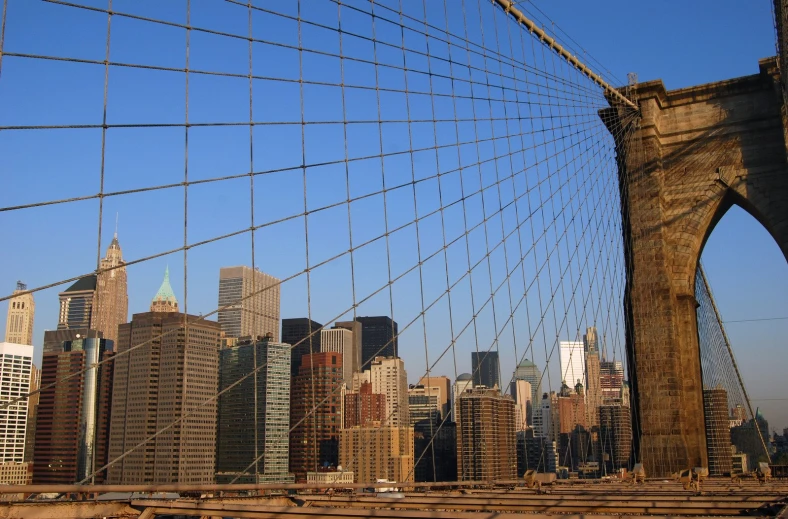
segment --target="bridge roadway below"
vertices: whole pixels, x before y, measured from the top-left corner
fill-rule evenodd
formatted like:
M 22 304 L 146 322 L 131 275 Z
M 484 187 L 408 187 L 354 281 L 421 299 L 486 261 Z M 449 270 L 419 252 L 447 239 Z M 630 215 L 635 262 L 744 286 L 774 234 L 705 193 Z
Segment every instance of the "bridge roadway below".
M 788 480 L 774 481 L 761 485 L 750 479 L 734 485 L 728 479 L 705 481 L 700 493 L 683 489 L 680 483 L 665 480 L 651 481 L 636 486 L 619 482 L 592 483 L 580 482 L 555 484 L 540 491 L 512 485 L 444 490 L 437 488 L 414 492 L 404 492 L 404 497 L 388 497 L 384 494 L 362 493 L 324 493 L 288 495 L 240 496 L 228 492 L 204 493 L 199 497 L 177 496 L 173 494 L 112 496 L 71 495 L 53 500 L 32 500 L 0 504 L 0 519 L 64 519 L 125 518 L 152 519 L 158 517 L 217 517 L 303 519 L 315 519 L 319 517 L 432 518 L 456 517 L 469 519 L 523 517 L 538 519 L 542 517 L 584 518 L 641 516 L 656 519 L 671 517 L 715 517 L 728 518 L 750 516 L 788 518 Z

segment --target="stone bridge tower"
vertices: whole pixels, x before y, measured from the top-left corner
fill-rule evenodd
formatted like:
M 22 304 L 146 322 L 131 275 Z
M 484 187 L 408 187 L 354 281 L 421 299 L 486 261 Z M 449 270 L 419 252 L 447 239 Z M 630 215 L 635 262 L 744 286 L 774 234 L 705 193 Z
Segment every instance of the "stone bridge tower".
M 694 285 L 696 270 L 705 242 L 719 220 L 732 205 L 739 205 L 757 219 L 770 233 L 788 259 L 788 171 L 784 98 L 777 58 L 761 60 L 756 75 L 667 92 L 661 80 L 638 84 L 632 91 L 641 110 L 610 108 L 600 114 L 616 140 L 619 165 L 627 274 L 626 300 L 628 361 L 633 391 L 635 448 L 649 475 L 662 477 L 687 467 L 708 466 Z M 736 237 L 731 237 L 731 247 L 736 247 Z

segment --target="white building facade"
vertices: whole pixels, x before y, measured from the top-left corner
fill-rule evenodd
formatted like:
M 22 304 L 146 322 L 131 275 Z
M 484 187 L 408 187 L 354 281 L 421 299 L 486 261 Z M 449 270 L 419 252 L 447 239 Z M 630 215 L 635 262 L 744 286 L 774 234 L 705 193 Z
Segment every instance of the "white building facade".
M 409 423 L 408 389 L 407 376 L 403 360 L 397 357 L 376 357 L 371 363 L 371 374 L 372 392 L 376 394 L 384 394 L 386 398 L 386 412 L 383 425 L 395 427 L 407 427 Z
M 0 346 L 0 403 L 8 402 L 28 394 L 30 390 L 33 354 L 34 346 L 2 342 Z M 27 428 L 28 408 L 28 398 L 23 398 L 0 410 L 0 463 L 16 462 L 20 463 L 24 461 L 25 441 Z
M 321 329 L 321 341 L 320 352 L 333 352 L 342 354 L 343 368 L 343 380 L 347 387 L 353 387 L 353 377 L 356 354 L 356 343 L 353 332 L 344 328 Z
M 561 372 L 561 381 L 566 383 L 570 388 L 574 388 L 578 381 L 584 385 L 586 381 L 585 374 L 585 346 L 583 341 L 560 341 L 559 357 Z

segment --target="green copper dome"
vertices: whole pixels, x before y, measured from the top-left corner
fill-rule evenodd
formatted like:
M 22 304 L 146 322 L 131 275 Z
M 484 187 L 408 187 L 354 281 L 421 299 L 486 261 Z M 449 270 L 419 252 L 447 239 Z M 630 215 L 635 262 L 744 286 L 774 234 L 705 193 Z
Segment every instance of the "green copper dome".
M 155 301 L 170 302 L 177 303 L 177 300 L 170 283 L 169 276 L 169 271 L 168 266 L 165 271 L 164 279 L 153 300 Z
M 527 359 L 523 359 L 518 365 L 518 367 L 532 367 L 537 366 L 533 362 Z

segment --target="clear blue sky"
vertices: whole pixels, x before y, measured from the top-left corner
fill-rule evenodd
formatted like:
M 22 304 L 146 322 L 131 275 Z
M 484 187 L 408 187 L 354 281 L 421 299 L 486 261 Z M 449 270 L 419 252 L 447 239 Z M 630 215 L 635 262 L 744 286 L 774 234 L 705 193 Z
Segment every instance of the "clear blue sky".
M 512 312 L 506 286 L 494 299 L 505 377 L 533 334 L 533 355 L 543 366 L 556 339 L 576 339 L 594 320 L 607 334 L 608 357 L 622 358 L 622 343 L 615 324 L 621 310 L 612 297 L 621 278 L 603 285 L 571 250 L 579 239 L 593 257 L 612 263 L 617 247 L 604 248 L 578 227 L 581 220 L 601 217 L 570 196 L 580 191 L 589 200 L 605 200 L 612 182 L 609 136 L 598 133 L 599 172 L 588 166 L 577 180 L 563 174 L 573 156 L 545 160 L 549 146 L 514 156 L 522 162 L 544 162 L 525 177 L 467 200 L 464 212 L 472 226 L 524 187 L 543 181 L 555 192 L 547 213 L 533 215 L 537 236 L 566 202 L 577 219 L 550 229 L 513 279 L 512 298 L 549 254 L 553 258 L 523 305 Z M 757 59 L 776 53 L 768 0 L 748 2 L 674 2 L 536 3 L 550 17 L 620 79 L 635 70 L 641 80 L 662 78 L 669 89 L 756 73 Z M 245 173 L 251 168 L 248 126 L 190 128 L 187 155 L 183 127 L 108 130 L 104 158 L 104 191 L 109 192 L 184 181 L 184 157 L 188 155 L 189 180 Z M 98 203 L 92 200 L 0 213 L 0 242 L 13 245 L 0 257 L 0 293 L 7 294 L 18 278 L 35 287 L 93 270 L 96 262 Z M 97 193 L 101 176 L 101 129 L 0 131 L 0 208 Z M 784 259 L 766 233 L 742 211 L 734 210 L 721 221 L 703 256 L 725 319 L 784 315 L 787 279 Z M 4 57 L 0 79 L 0 125 L 101 124 L 105 68 L 99 65 Z M 107 14 L 27 0 L 9 0 L 5 51 L 102 61 L 106 50 Z M 145 311 L 168 263 L 176 293 L 191 313 L 207 313 L 216 308 L 219 266 L 251 264 L 251 240 L 248 232 L 188 252 L 188 299 L 185 295 L 183 252 L 129 267 L 130 313 Z M 184 189 L 174 188 L 105 199 L 101 253 L 110 241 L 116 212 L 120 213 L 120 239 L 126 259 L 136 259 L 184 245 Z M 351 227 L 354 245 L 382 234 L 387 214 L 390 230 L 461 196 L 460 192 L 490 185 L 508 166 L 487 164 L 460 175 L 425 181 L 417 186 L 415 210 L 413 188 L 388 192 L 385 215 L 380 193 L 352 204 Z M 108 124 L 183 123 L 185 116 L 183 73 L 115 67 L 109 73 L 107 113 Z M 728 326 L 753 398 L 778 398 L 787 394 L 784 342 L 788 321 Z M 188 188 L 188 244 L 244 229 L 250 225 L 249 177 Z M 179 68 L 186 66 L 184 30 L 121 17 L 112 18 L 111 61 Z M 379 159 L 307 168 L 306 206 L 310 210 L 382 189 Z M 357 315 L 389 314 L 391 302 L 401 327 L 421 311 L 421 286 L 427 305 L 445 289 L 446 264 L 441 254 L 418 269 L 358 307 Z M 191 122 L 249 121 L 249 85 L 246 79 L 190 74 L 188 117 Z M 386 282 L 389 257 L 393 277 L 418 263 L 416 231 L 412 226 L 353 254 L 357 301 Z M 296 275 L 306 267 L 304 218 L 294 218 L 255 232 L 256 265 L 277 277 Z M 287 218 L 304 210 L 304 181 L 300 168 L 254 177 L 254 224 Z M 350 257 L 345 255 L 309 275 L 312 318 L 326 324 L 352 304 Z M 454 327 L 463 327 L 492 290 L 501 280 L 505 262 L 520 259 L 512 238 L 505 257 L 500 249 L 484 264 L 470 277 L 453 289 Z M 302 130 L 297 123 L 254 127 L 254 172 L 300 165 Z M 192 31 L 189 68 L 243 74 L 249 71 L 248 42 Z M 340 205 L 309 218 L 309 265 L 314 265 L 349 248 L 347 205 Z M 298 83 L 255 80 L 253 120 L 299 123 L 301 111 Z M 490 304 L 479 314 L 477 330 L 469 329 L 432 372 L 451 376 L 470 369 L 470 350 L 489 347 L 495 335 Z M 192 0 L 191 25 L 241 35 L 248 34 L 247 9 L 226 1 Z M 304 160 L 309 164 L 342 160 L 345 150 L 341 123 L 306 126 Z M 255 44 L 252 63 L 254 75 L 291 79 L 299 78 L 298 52 L 283 46 Z M 435 174 L 435 152 L 388 157 L 384 163 L 386 188 Z M 341 88 L 305 85 L 303 110 L 307 121 L 342 121 Z M 488 16 L 490 5 L 467 0 L 465 14 L 455 6 L 448 17 L 451 31 L 492 46 L 489 17 L 479 24 L 479 8 Z M 387 123 L 383 129 L 383 154 L 433 141 L 433 125 L 415 124 Z M 113 9 L 185 24 L 185 1 L 113 0 Z M 426 314 L 427 357 L 432 365 L 450 341 L 447 299 L 443 299 Z M 253 18 L 253 37 L 288 45 L 298 45 L 297 23 L 256 11 Z M 425 334 L 420 320 L 399 341 L 412 383 L 425 369 Z M 348 156 L 379 154 L 378 124 L 348 125 Z M 36 345 L 57 322 L 57 294 L 63 286 L 36 293 Z M 512 226 L 513 213 L 472 234 L 468 242 L 472 264 Z M 282 317 L 306 315 L 308 279 L 302 274 L 283 286 Z M 377 121 L 378 103 L 372 90 L 347 89 L 346 118 Z M 303 78 L 340 83 L 339 59 L 304 53 Z M 338 53 L 339 44 L 334 31 L 303 25 L 303 46 Z M 433 215 L 419 224 L 423 258 L 442 245 L 441 220 Z M 336 4 L 309 0 L 302 2 L 303 18 L 337 25 Z M 594 111 L 602 101 L 597 93 L 563 120 L 601 130 Z M 403 94 L 382 93 L 379 116 L 386 121 L 407 119 Z M 374 86 L 374 67 L 345 61 L 345 82 Z M 475 151 L 448 149 L 437 156 L 442 170 L 478 160 Z M 774 426 L 788 427 L 788 401 L 764 400 L 761 405 Z M 468 257 L 464 240 L 447 253 L 451 280 L 462 277 Z M 368 18 L 343 8 L 342 27 L 371 37 Z M 374 48 L 363 39 L 344 38 L 342 53 L 372 60 Z M 448 239 L 465 232 L 460 204 L 444 213 Z M 428 96 L 409 96 L 411 119 L 433 119 Z M 378 22 L 375 37 L 399 45 L 402 36 L 396 25 Z M 403 88 L 403 73 L 380 68 L 380 84 Z M 460 141 L 485 137 L 492 130 L 460 124 Z M 554 65 L 528 43 L 526 62 L 543 69 Z M 579 272 L 579 295 L 573 297 L 571 283 L 560 283 L 562 267 Z M 428 2 L 428 20 L 445 27 L 442 2 Z M 490 106 L 461 104 L 459 117 L 484 117 Z M 401 65 L 402 52 L 380 47 L 377 60 Z M 552 137 L 579 146 L 583 137 L 552 127 Z M 556 353 L 551 356 L 549 389 L 560 385 Z M 479 156 L 502 155 L 502 143 L 480 145 Z M 435 129 L 439 144 L 451 141 L 454 124 Z M 430 88 L 424 75 L 408 74 L 409 88 Z M 295 15 L 296 2 L 259 4 Z M 437 118 L 454 118 L 443 97 L 436 102 Z M 424 49 L 424 36 L 406 34 L 408 48 Z M 424 4 L 407 0 L 405 12 L 421 18 Z M 408 67 L 426 67 L 425 59 L 408 53 Z M 498 122 L 491 126 L 496 135 L 517 133 Z M 523 199 L 535 206 L 548 195 L 538 192 Z M 514 312 L 516 338 L 502 324 Z M 561 243 L 559 254 L 544 250 L 549 241 Z M 79 1 L 105 9 L 106 0 Z M 444 64 L 435 61 L 431 68 L 449 74 Z M 1 303 L 0 325 L 4 324 L 6 304 Z M 560 317 L 566 307 L 572 309 L 566 322 Z M 559 75 L 571 74 L 559 64 Z M 543 328 L 531 330 L 542 318 Z

